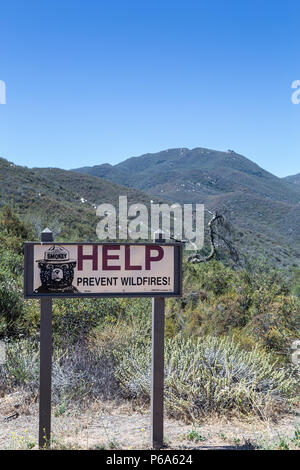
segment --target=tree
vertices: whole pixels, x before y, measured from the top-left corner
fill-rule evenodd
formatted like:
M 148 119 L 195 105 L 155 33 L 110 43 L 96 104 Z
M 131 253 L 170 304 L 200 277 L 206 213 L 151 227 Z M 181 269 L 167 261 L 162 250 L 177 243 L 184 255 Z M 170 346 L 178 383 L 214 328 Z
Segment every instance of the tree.
M 225 216 L 217 211 L 213 213 L 213 212 L 206 210 L 206 212 L 210 214 L 211 218 L 208 223 L 209 236 L 210 240 L 210 252 L 207 256 L 203 256 L 199 253 L 196 253 L 188 257 L 187 261 L 193 263 L 200 263 L 207 262 L 214 258 L 219 259 L 220 257 L 220 248 L 226 248 L 229 252 L 230 257 L 236 264 L 239 260 L 239 254 L 232 241 L 232 236 L 234 232 L 233 226 L 231 224 L 225 217 Z

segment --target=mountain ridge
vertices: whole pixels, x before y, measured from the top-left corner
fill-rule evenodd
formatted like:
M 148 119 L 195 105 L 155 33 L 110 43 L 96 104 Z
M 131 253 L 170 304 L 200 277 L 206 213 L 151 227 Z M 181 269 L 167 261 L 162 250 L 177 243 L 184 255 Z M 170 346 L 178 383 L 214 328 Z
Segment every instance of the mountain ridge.
M 186 148 L 170 149 L 151 154 L 145 154 L 138 157 L 131 157 L 115 165 L 105 164 L 74 169 L 75 172 L 81 172 L 103 178 L 128 187 L 133 187 L 155 197 L 162 197 L 170 203 L 202 203 L 210 210 L 218 210 L 228 214 L 235 226 L 267 238 L 275 250 L 288 245 L 294 253 L 295 262 L 299 264 L 298 253 L 300 249 L 300 186 L 270 173 L 246 157 L 231 150 L 224 152 L 198 147 L 190 150 Z
M 283 178 L 285 180 L 293 184 L 299 184 L 300 186 L 300 173 L 296 173 L 298 174 L 288 176 Z
M 22 219 L 32 223 L 37 234 L 48 224 L 56 233 L 56 239 L 75 241 L 96 241 L 96 206 L 104 201 L 117 206 L 119 195 L 128 195 L 128 204 L 143 203 L 149 207 L 152 202 L 204 203 L 207 210 L 222 212 L 232 223 L 239 235 L 238 243 L 242 251 L 253 257 L 265 256 L 276 266 L 284 267 L 300 265 L 300 186 L 272 175 L 247 158 L 232 151 L 224 152 L 198 148 L 192 150 L 181 148 L 131 158 L 114 166 L 107 164 L 96 166 L 96 172 L 91 168 L 71 170 L 64 170 L 57 168 L 28 168 L 16 165 L 4 159 L 0 159 L 0 206 L 8 204 L 15 209 Z
M 34 225 L 36 233 L 40 232 L 47 225 L 63 238 L 68 237 L 70 241 L 80 239 L 91 241 L 96 241 L 96 225 L 99 220 L 96 216 L 96 206 L 102 203 L 118 204 L 119 195 L 127 195 L 129 203 L 134 203 L 138 200 L 147 205 L 151 204 L 148 196 L 137 190 L 123 187 L 104 179 L 57 168 L 35 168 L 29 169 L 0 158 L 0 206 L 9 205 L 20 215 L 21 219 L 29 222 Z
M 236 177 L 243 177 L 245 186 L 252 187 L 253 183 L 252 178 L 260 178 L 266 188 L 260 191 L 264 197 L 268 197 L 267 190 L 274 189 L 274 184 L 279 185 L 282 191 L 279 200 L 288 200 L 292 202 L 299 202 L 300 191 L 289 182 L 275 176 L 247 158 L 233 151 L 223 152 L 197 147 L 191 150 L 186 148 L 174 149 L 170 149 L 156 153 L 150 154 L 145 154 L 138 157 L 131 157 L 115 165 L 108 164 L 96 165 L 92 167 L 83 167 L 72 170 L 104 178 L 124 185 L 138 188 L 144 190 L 152 186 L 151 193 L 156 192 L 153 188 L 153 175 L 159 178 L 159 184 L 165 182 L 167 178 L 166 172 L 174 179 L 175 174 L 180 177 L 182 171 L 187 172 L 192 172 L 205 175 L 211 173 L 220 180 L 224 177 L 223 172 L 236 172 Z M 203 186 L 211 193 L 215 182 L 203 181 Z M 141 180 L 135 176 L 139 174 L 147 180 Z M 231 185 L 235 182 L 236 178 L 230 180 Z M 270 182 L 273 188 L 267 187 Z M 286 191 L 290 197 L 286 197 Z M 244 180 L 247 176 L 248 182 Z M 276 191 L 278 196 L 278 187 Z

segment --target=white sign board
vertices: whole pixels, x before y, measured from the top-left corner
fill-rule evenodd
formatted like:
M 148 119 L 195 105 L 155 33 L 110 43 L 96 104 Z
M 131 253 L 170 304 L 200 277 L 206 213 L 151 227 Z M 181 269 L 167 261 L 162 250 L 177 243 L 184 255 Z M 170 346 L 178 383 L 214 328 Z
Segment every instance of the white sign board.
M 25 245 L 25 297 L 62 296 L 105 296 L 148 295 L 175 296 L 181 294 L 181 246 L 177 244 L 133 244 L 129 243 L 87 244 L 30 243 Z

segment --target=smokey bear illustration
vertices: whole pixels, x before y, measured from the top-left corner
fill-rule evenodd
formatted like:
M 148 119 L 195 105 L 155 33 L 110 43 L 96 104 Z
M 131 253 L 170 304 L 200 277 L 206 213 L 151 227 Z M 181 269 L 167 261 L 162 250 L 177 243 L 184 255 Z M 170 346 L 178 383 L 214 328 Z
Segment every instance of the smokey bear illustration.
M 70 259 L 68 250 L 61 246 L 53 245 L 44 253 L 44 259 L 41 260 L 37 260 L 38 266 L 40 270 L 40 274 L 41 286 L 34 291 L 37 293 L 57 292 L 74 293 L 79 291 L 72 284 L 74 277 L 74 269 L 76 266 L 76 261 Z

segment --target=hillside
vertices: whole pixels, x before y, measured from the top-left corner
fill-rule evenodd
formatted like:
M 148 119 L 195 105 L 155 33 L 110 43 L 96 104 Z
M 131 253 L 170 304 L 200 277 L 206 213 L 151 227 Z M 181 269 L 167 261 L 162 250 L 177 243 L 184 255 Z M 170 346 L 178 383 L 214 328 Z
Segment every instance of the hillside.
M 168 150 L 153 154 L 149 154 L 130 158 L 116 165 L 105 164 L 92 167 L 83 167 L 73 171 L 96 176 L 147 192 L 152 196 L 161 197 L 171 202 L 188 203 L 204 203 L 208 209 L 218 209 L 227 214 L 238 229 L 243 232 L 245 246 L 255 257 L 259 253 L 268 256 L 276 265 L 299 264 L 300 240 L 300 186 L 279 178 L 266 171 L 247 158 L 232 151 L 222 152 L 201 148 L 190 149 L 183 148 Z
M 127 195 L 129 203 L 141 202 L 149 205 L 149 197 L 137 190 L 123 187 L 106 180 L 95 177 L 54 168 L 30 169 L 16 165 L 4 159 L 0 159 L 0 207 L 9 204 L 22 219 L 33 224 L 37 236 L 47 224 L 58 237 L 76 240 L 96 240 L 95 228 L 98 221 L 95 210 L 97 205 L 107 202 L 117 205 L 119 195 Z
M 183 260 L 183 296 L 166 300 L 165 331 L 165 370 L 164 403 L 166 446 L 170 449 L 220 448 L 251 449 L 295 449 L 299 447 L 298 413 L 299 409 L 298 375 L 290 370 L 291 346 L 299 331 L 300 289 L 300 269 L 288 276 L 260 261 L 241 270 L 217 260 L 195 265 Z M 51 449 L 114 449 L 149 448 L 150 436 L 150 385 L 152 321 L 152 303 L 150 298 L 132 298 L 65 299 L 54 300 L 52 307 L 52 384 L 51 391 L 52 425 Z M 36 228 L 44 216 L 51 222 L 55 219 L 64 239 L 94 236 L 94 203 L 115 198 L 126 189 L 99 178 L 57 169 L 26 169 L 1 160 L 1 181 L 2 203 L 9 200 L 15 211 L 8 207 L 0 209 L 0 338 L 5 360 L 0 362 L 0 449 L 37 449 L 40 358 L 38 353 L 40 345 L 40 302 L 23 298 L 23 242 L 31 238 L 31 229 L 16 216 L 16 211 L 24 220 L 30 216 Z M 244 231 L 239 233 L 239 242 L 247 237 L 246 249 L 264 250 L 271 258 L 272 248 L 258 233 Z M 127 189 L 130 200 L 148 198 L 142 193 Z M 276 256 L 287 247 L 282 246 L 272 250 Z
M 299 184 L 300 184 L 300 173 L 299 173 L 295 175 L 288 176 L 282 179 L 290 183 Z
M 289 183 L 264 170 L 247 158 L 232 151 L 222 152 L 201 148 L 191 150 L 183 148 L 181 149 L 171 149 L 157 153 L 144 155 L 130 158 L 116 165 L 105 164 L 92 167 L 85 167 L 73 170 L 83 173 L 105 178 L 118 183 L 143 190 L 149 190 L 153 194 L 159 194 L 164 193 L 164 197 L 174 200 L 174 192 L 179 203 L 189 202 L 200 197 L 205 199 L 218 194 L 245 190 L 254 194 L 283 202 L 299 203 L 300 190 Z M 142 178 L 136 178 L 138 174 Z
M 206 208 L 221 211 L 231 220 L 236 229 L 236 243 L 240 252 L 255 258 L 259 256 L 267 257 L 272 264 L 283 267 L 300 264 L 300 186 L 278 178 L 264 170 L 243 156 L 230 152 L 219 152 L 203 149 L 175 149 L 153 154 L 149 154 L 139 157 L 134 157 L 114 166 L 108 164 L 71 171 L 62 170 L 57 168 L 28 168 L 16 165 L 0 158 L 0 207 L 8 203 L 22 219 L 33 225 L 36 237 L 47 224 L 54 231 L 56 239 L 81 240 L 96 240 L 95 228 L 98 221 L 95 214 L 95 209 L 98 204 L 108 202 L 117 206 L 119 195 L 127 195 L 129 204 L 138 202 L 150 205 L 150 198 L 157 202 L 205 203 Z

